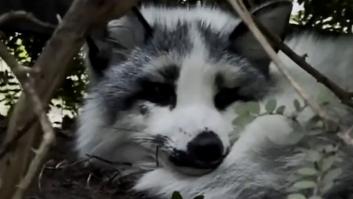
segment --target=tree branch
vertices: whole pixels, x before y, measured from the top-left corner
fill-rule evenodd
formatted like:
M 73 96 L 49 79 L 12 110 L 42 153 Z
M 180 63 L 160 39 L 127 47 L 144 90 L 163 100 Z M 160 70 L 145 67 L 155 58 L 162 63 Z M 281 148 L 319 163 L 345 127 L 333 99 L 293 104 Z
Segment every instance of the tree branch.
M 14 11 L 8 12 L 4 14 L 0 15 L 0 25 L 7 23 L 8 21 L 15 20 L 23 19 L 28 20 L 42 27 L 47 28 L 54 29 L 56 26 L 52 24 L 42 21 L 37 18 L 31 13 L 29 13 L 25 11 L 20 10 L 18 11 Z
M 230 3 L 239 15 L 240 17 L 248 27 L 258 41 L 262 46 L 280 72 L 290 83 L 296 91 L 301 98 L 306 102 L 317 115 L 326 121 L 330 121 L 331 124 L 336 124 L 336 122 L 331 119 L 328 115 L 320 106 L 320 105 L 313 100 L 311 98 L 289 73 L 286 69 L 284 62 L 280 59 L 266 38 L 261 32 L 256 23 L 247 9 L 242 0 L 229 0 Z
M 300 56 L 291 49 L 283 42 L 281 40 L 278 36 L 273 34 L 266 29 L 265 27 L 261 27 L 261 31 L 282 51 L 290 58 L 300 67 L 325 86 L 335 94 L 337 98 L 341 100 L 342 103 L 353 108 L 353 92 L 349 92 L 340 87 L 340 86 L 321 73 L 308 63 L 305 61 L 305 57 Z
M 12 199 L 22 199 L 25 192 L 30 185 L 38 171 L 41 167 L 41 164 L 46 156 L 51 146 L 55 139 L 55 133 L 50 121 L 46 114 L 46 112 L 40 99 L 34 89 L 32 85 L 32 81 L 30 78 L 27 83 L 23 83 L 24 91 L 28 95 L 31 100 L 33 107 L 35 113 L 39 119 L 40 124 L 43 131 L 44 132 L 41 143 L 38 149 L 34 151 L 35 155 L 34 159 L 30 162 L 29 168 L 25 175 L 19 184 L 16 192 Z
M 0 43 L 0 56 L 4 61 L 10 67 L 12 72 L 13 72 L 20 83 L 23 83 L 25 81 L 27 74 L 35 72 L 29 67 L 23 66 L 20 64 L 18 62 L 14 56 L 9 53 L 6 46 L 1 42 Z
M 50 101 L 55 89 L 64 78 L 65 74 L 68 69 L 68 64 L 81 47 L 84 42 L 87 32 L 95 26 L 104 23 L 110 18 L 120 16 L 134 5 L 137 0 L 128 1 L 114 0 L 75 0 L 67 13 L 53 34 L 52 38 L 48 42 L 43 52 L 38 59 L 33 68 L 37 73 L 33 76 L 33 89 L 44 106 Z M 0 161 L 0 198 L 4 198 L 21 197 L 24 190 L 19 195 L 15 196 L 16 188 L 23 176 L 27 179 L 33 178 L 31 172 L 35 173 L 37 169 L 31 169 L 36 165 L 35 161 L 30 164 L 33 155 L 30 150 L 37 145 L 38 141 L 42 136 L 40 127 L 36 121 L 24 134 L 17 142 L 17 147 L 13 150 L 9 151 Z M 32 101 L 27 93 L 22 93 L 11 116 L 8 127 L 5 139 L 5 143 L 15 138 L 18 134 L 18 127 L 22 127 L 28 123 L 34 116 L 32 108 L 34 106 L 28 103 Z M 47 150 L 46 145 L 40 145 L 39 149 Z M 28 186 L 27 182 L 21 185 Z M 37 159 L 42 157 L 35 156 Z M 41 118 L 43 123 L 43 114 Z M 29 173 L 27 172 L 29 167 Z
M 50 147 L 55 138 L 55 134 L 45 110 L 41 101 L 33 87 L 33 80 L 27 71 L 32 72 L 30 68 L 22 66 L 17 62 L 15 57 L 8 52 L 5 45 L 0 41 L 0 56 L 12 70 L 17 78 L 20 82 L 23 88 L 23 90 L 27 95 L 32 103 L 34 112 L 39 119 L 42 129 L 44 133 L 43 136 L 42 141 L 39 147 L 35 152 L 35 156 L 31 163 L 27 172 L 23 179 L 22 179 L 14 196 L 13 195 L 13 199 L 21 199 L 25 191 L 31 183 Z M 15 139 L 5 145 L 5 150 L 8 148 L 6 146 L 11 146 L 15 142 L 24 134 L 18 134 Z M 24 71 L 27 75 L 22 75 Z M 6 150 L 1 154 L 6 153 Z M 20 135 L 20 137 L 17 136 Z

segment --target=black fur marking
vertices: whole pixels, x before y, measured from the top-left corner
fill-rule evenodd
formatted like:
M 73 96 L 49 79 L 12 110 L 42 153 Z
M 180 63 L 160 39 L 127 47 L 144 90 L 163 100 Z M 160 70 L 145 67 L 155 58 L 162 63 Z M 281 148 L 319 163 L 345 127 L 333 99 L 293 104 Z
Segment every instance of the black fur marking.
M 140 105 L 139 106 L 139 110 L 142 115 L 146 115 L 150 112 L 149 111 L 148 107 L 142 104 Z
M 153 79 L 149 78 L 150 74 L 144 72 L 143 68 L 150 64 L 156 59 L 162 55 L 168 55 L 171 51 L 174 56 L 184 57 L 193 48 L 188 34 L 189 28 L 187 24 L 183 23 L 179 23 L 174 30 L 169 30 L 165 27 L 161 26 L 154 26 L 154 36 L 145 43 L 140 46 L 136 46 L 128 56 L 127 60 L 118 64 L 111 63 L 105 74 L 105 78 L 97 84 L 95 84 L 92 90 L 106 107 L 106 114 L 110 123 L 115 122 L 120 113 L 121 112 L 129 109 L 139 100 L 143 100 L 137 94 L 144 89 L 143 80 L 155 81 Z M 166 74 L 176 77 L 179 72 L 176 72 L 174 66 L 166 70 L 171 70 Z M 176 101 L 172 101 L 171 108 L 175 105 Z M 156 67 L 156 73 L 158 73 L 158 69 L 163 67 Z M 168 84 L 173 85 L 173 82 L 164 82 Z M 179 63 L 175 63 L 175 67 L 177 67 Z
M 255 97 L 247 96 L 243 95 L 240 93 L 240 89 L 239 87 L 229 88 L 225 87 L 224 84 L 223 80 L 221 75 L 220 74 L 216 76 L 215 82 L 218 87 L 218 93 L 215 95 L 214 99 L 215 107 L 220 110 L 223 110 L 236 101 L 248 101 L 255 100 Z
M 88 36 L 86 39 L 87 44 L 89 48 L 88 55 L 88 57 L 94 73 L 99 77 L 103 75 L 103 71 L 107 68 L 110 62 L 110 58 L 112 57 L 112 53 L 111 48 L 108 47 L 108 43 L 105 47 L 105 48 L 100 49 L 96 44 L 94 40 L 91 36 Z
M 221 59 L 224 59 L 229 53 L 227 47 L 229 46 L 229 42 L 226 36 L 221 34 L 220 32 L 215 32 L 210 28 L 212 27 L 205 25 L 202 21 L 198 21 L 198 28 L 201 34 L 204 43 L 207 47 L 209 50 L 211 54 L 210 59 L 210 61 L 217 61 Z M 235 53 L 234 56 L 236 56 Z
M 179 75 L 179 67 L 178 67 L 175 65 L 171 65 L 169 66 L 165 66 L 160 69 L 159 72 L 164 78 L 166 82 L 171 83 L 176 83 L 174 82 L 178 79 Z
M 238 25 L 229 36 L 229 46 L 227 47 L 228 51 L 239 55 L 247 57 L 242 53 L 241 54 L 241 50 L 237 48 L 232 45 L 232 41 L 235 41 L 237 38 L 238 37 L 245 34 L 250 31 L 247 26 L 246 24 L 242 23 Z M 265 75 L 266 78 L 269 78 L 269 67 L 267 66 L 270 61 L 270 58 L 269 58 L 266 53 L 265 56 L 260 59 L 247 59 L 254 67 L 255 68 Z M 275 49 L 276 51 L 279 49 Z
M 182 56 L 186 55 L 192 48 L 192 42 L 191 42 L 188 34 L 189 30 L 189 28 L 187 24 L 180 22 L 176 25 L 176 26 L 174 30 L 168 30 L 166 27 L 162 26 L 157 26 L 159 25 L 154 26 L 154 37 L 144 46 L 145 50 L 145 51 L 150 52 L 150 54 L 155 56 L 159 56 L 163 53 L 175 52 Z
M 222 35 L 221 33 L 212 31 L 211 27 L 206 26 L 201 22 L 199 22 L 199 30 L 201 34 L 203 40 L 210 52 L 210 56 L 209 58 L 211 62 L 225 61 L 229 63 L 234 63 L 234 66 L 242 67 L 243 70 L 249 71 L 249 75 L 254 76 L 259 75 L 263 76 L 269 74 L 266 72 L 261 70 L 262 68 L 257 67 L 257 63 L 254 63 L 239 53 L 238 50 L 233 48 L 230 40 L 229 39 L 229 35 L 226 34 Z
M 240 87 L 229 88 L 223 87 L 224 88 L 220 88 L 214 99 L 214 102 L 217 109 L 222 110 L 223 110 L 236 101 L 242 101 L 246 102 L 249 101 L 254 100 L 256 99 L 249 96 L 244 96 L 239 94 Z
M 176 104 L 176 101 L 175 86 L 171 84 L 165 83 L 153 82 L 147 81 L 143 81 L 142 84 L 141 90 L 139 91 L 135 97 L 135 99 L 140 99 L 148 101 L 156 104 L 162 106 L 169 106 L 172 108 L 174 108 Z

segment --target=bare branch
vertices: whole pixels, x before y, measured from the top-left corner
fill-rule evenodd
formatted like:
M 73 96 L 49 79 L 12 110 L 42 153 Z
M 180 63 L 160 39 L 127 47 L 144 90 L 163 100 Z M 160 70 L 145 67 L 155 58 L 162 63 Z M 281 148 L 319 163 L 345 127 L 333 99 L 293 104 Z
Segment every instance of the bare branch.
M 16 136 L 11 139 L 12 140 L 6 141 L 2 144 L 2 145 L 0 149 L 0 160 L 9 152 L 17 147 L 18 140 L 22 138 L 29 129 L 32 128 L 33 124 L 35 124 L 36 118 L 34 117 L 22 127 L 18 128 Z
M 31 13 L 29 13 L 25 11 L 20 10 L 18 11 L 13 11 L 5 13 L 1 15 L 0 16 L 0 25 L 12 20 L 19 20 L 19 19 L 23 20 L 28 20 L 36 24 L 45 28 L 49 28 L 54 29 L 55 27 L 55 25 L 42 21 L 37 18 Z
M 313 77 L 319 82 L 321 83 L 333 92 L 336 96 L 336 97 L 340 99 L 342 103 L 348 106 L 353 107 L 353 92 L 349 92 L 340 87 L 340 86 L 321 73 L 308 63 L 305 61 L 305 57 L 308 55 L 300 56 L 291 49 L 283 42 L 281 40 L 278 36 L 273 34 L 263 27 L 261 27 L 261 31 L 281 50 L 299 66 Z
M 22 86 L 24 91 L 30 99 L 34 112 L 39 119 L 42 129 L 44 133 L 43 136 L 42 141 L 39 147 L 35 152 L 35 156 L 31 163 L 27 172 L 23 179 L 22 179 L 14 196 L 13 195 L 13 199 L 21 199 L 25 191 L 31 183 L 39 168 L 51 145 L 54 140 L 55 136 L 54 130 L 51 124 L 41 101 L 33 87 L 33 82 L 32 77 L 30 77 L 29 73 L 25 72 L 26 76 L 22 75 L 24 71 L 32 71 L 30 68 L 28 69 L 20 65 L 17 61 L 15 57 L 8 52 L 5 45 L 0 41 L 0 56 L 7 64 L 13 71 L 15 75 L 19 80 Z M 10 145 L 13 142 L 9 142 Z M 21 134 L 17 134 L 21 136 Z
M 5 45 L 1 42 L 0 43 L 0 56 L 7 64 L 15 75 L 18 80 L 22 83 L 24 82 L 27 77 L 28 74 L 30 73 L 34 73 L 34 69 L 33 71 L 30 67 L 23 66 L 20 64 L 18 62 L 14 56 L 10 54 Z
M 34 70 L 28 67 L 20 65 L 15 57 L 8 51 L 6 46 L 0 41 L 0 56 L 9 67 L 21 84 L 21 85 L 25 85 L 24 84 L 28 78 L 29 74 L 34 73 Z M 24 134 L 28 129 L 30 129 L 35 121 L 35 117 L 32 117 L 32 118 L 28 123 L 23 126 L 23 128 L 18 128 L 17 133 L 11 140 L 5 141 L 0 149 L 0 160 L 9 151 L 17 146 L 17 140 L 19 140 Z
M 33 83 L 30 84 L 45 108 L 59 83 L 63 80 L 68 69 L 68 64 L 81 47 L 84 42 L 87 32 L 96 25 L 104 23 L 112 16 L 120 16 L 134 5 L 137 0 L 128 1 L 112 0 L 75 0 L 62 21 L 54 32 L 52 37 L 47 43 L 42 53 L 35 64 L 33 68 L 39 72 L 34 75 Z M 30 163 L 33 156 L 31 150 L 42 136 L 42 128 L 35 121 L 31 126 L 17 142 L 17 147 L 7 153 L 0 161 L 0 179 L 2 182 L 0 188 L 0 198 L 12 198 L 22 177 L 28 175 L 27 179 L 31 178 L 31 172 L 39 169 L 33 169 L 37 161 Z M 18 127 L 24 126 L 34 118 L 33 105 L 28 103 L 33 101 L 27 93 L 23 93 L 19 99 L 10 118 L 6 136 L 4 142 L 7 143 L 15 138 L 18 134 Z M 39 150 L 47 150 L 46 145 L 40 145 Z M 44 134 L 45 139 L 50 141 L 51 137 L 45 137 L 49 134 Z M 29 173 L 26 172 L 28 168 L 32 169 Z M 39 119 L 43 122 L 43 115 Z M 35 158 L 41 159 L 42 157 L 35 156 Z M 25 183 L 20 186 L 28 186 Z M 50 131 L 49 128 L 44 131 Z
M 275 52 L 266 38 L 261 32 L 257 26 L 251 15 L 245 6 L 242 0 L 228 0 L 232 6 L 237 12 L 241 18 L 248 27 L 249 29 L 262 46 L 273 62 L 278 69 L 290 83 L 294 88 L 300 97 L 305 101 L 306 101 L 313 111 L 320 117 L 326 121 L 332 121 L 332 119 L 328 117 L 328 114 L 321 108 L 319 104 L 312 100 L 308 94 L 304 90 L 295 80 L 289 73 L 286 69 L 285 65 L 282 60 L 278 56 L 276 52 Z
M 43 136 L 42 141 L 38 149 L 33 152 L 35 152 L 35 156 L 30 165 L 28 170 L 26 174 L 19 184 L 17 190 L 12 199 L 22 199 L 25 192 L 30 185 L 32 181 L 37 173 L 38 169 L 41 169 L 41 164 L 46 156 L 49 150 L 51 145 L 55 139 L 55 133 L 53 127 L 52 127 L 48 117 L 47 118 L 46 112 L 40 99 L 31 84 L 31 78 L 25 83 L 23 84 L 24 90 L 28 95 L 31 99 L 34 111 L 38 118 L 42 129 L 44 133 Z
M 113 165 L 126 166 L 132 166 L 132 164 L 128 162 L 121 162 L 111 161 L 98 156 L 92 155 L 87 154 L 86 156 L 90 159 L 87 160 L 94 159 L 104 163 Z

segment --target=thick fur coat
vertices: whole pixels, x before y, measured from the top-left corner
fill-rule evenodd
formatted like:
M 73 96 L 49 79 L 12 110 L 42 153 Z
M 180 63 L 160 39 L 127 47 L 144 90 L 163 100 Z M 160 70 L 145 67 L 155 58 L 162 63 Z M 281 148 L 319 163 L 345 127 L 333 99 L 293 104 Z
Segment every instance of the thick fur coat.
M 324 136 L 310 136 L 296 127 L 315 115 L 309 108 L 300 112 L 297 122 L 289 119 L 296 111 L 293 101 L 300 98 L 291 86 L 271 63 L 268 57 L 240 19 L 233 14 L 217 8 L 199 6 L 186 8 L 141 7 L 142 16 L 131 13 L 121 19 L 113 20 L 108 24 L 104 39 L 95 37 L 89 53 L 93 67 L 106 69 L 94 77 L 80 117 L 80 124 L 77 133 L 77 148 L 81 156 L 94 155 L 110 161 L 133 164 L 127 172 L 143 173 L 138 179 L 133 189 L 153 197 L 169 198 L 173 191 L 180 191 L 185 198 L 191 198 L 201 194 L 210 199 L 227 198 L 239 199 L 284 198 L 288 187 L 294 182 L 287 177 L 307 163 L 305 155 L 298 147 L 306 147 L 313 143 L 330 143 L 335 141 Z M 307 31 L 294 31 L 285 37 L 288 45 L 299 54 L 307 54 L 307 61 L 345 88 L 353 90 L 353 77 L 352 36 L 329 35 Z M 331 104 L 330 113 L 347 126 L 352 123 L 350 111 L 341 105 L 326 88 L 318 83 L 284 55 L 280 53 L 290 72 L 314 99 L 318 99 L 324 95 Z M 253 10 L 254 16 L 272 32 L 283 37 L 285 33 L 291 6 L 287 1 L 274 1 Z M 233 109 L 254 100 L 261 104 L 261 111 L 270 99 L 276 99 L 278 105 L 286 105 L 283 115 L 277 114 L 261 115 L 244 127 L 238 127 L 232 123 L 240 115 Z M 345 185 L 351 181 L 349 172 L 352 168 L 350 164 L 338 163 L 345 171 L 334 186 L 324 194 L 329 199 L 333 193 L 345 193 L 348 189 Z M 350 152 L 342 151 L 342 157 L 351 158 Z

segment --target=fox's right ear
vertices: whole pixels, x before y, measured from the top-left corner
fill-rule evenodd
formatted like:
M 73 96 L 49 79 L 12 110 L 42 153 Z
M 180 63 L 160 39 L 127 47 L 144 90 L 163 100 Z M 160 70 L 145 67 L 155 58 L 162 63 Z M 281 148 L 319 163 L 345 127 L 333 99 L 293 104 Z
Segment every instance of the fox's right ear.
M 100 29 L 93 30 L 91 34 L 87 37 L 88 53 L 88 59 L 92 69 L 92 71 L 97 78 L 103 75 L 105 69 L 106 69 L 111 65 L 118 64 L 126 59 L 130 52 L 137 46 L 141 45 L 153 36 L 153 31 L 151 27 L 142 15 L 139 10 L 135 7 L 130 12 L 118 19 L 114 19 L 108 22 L 108 23 L 104 28 Z
M 253 35 L 244 22 L 242 22 L 235 27 L 229 38 L 231 44 L 231 48 L 235 51 L 248 59 L 253 65 L 267 76 L 269 72 L 268 73 L 269 65 L 271 60 L 265 51 L 262 46 Z M 251 12 L 253 16 L 261 25 L 272 33 L 283 39 L 285 32 L 288 25 L 292 7 L 291 1 L 285 0 L 274 0 L 265 3 Z M 274 46 L 274 50 L 278 51 L 278 47 Z

